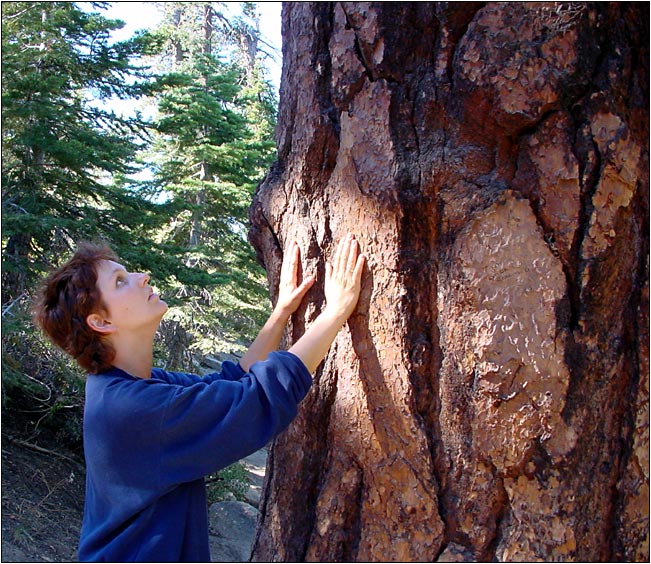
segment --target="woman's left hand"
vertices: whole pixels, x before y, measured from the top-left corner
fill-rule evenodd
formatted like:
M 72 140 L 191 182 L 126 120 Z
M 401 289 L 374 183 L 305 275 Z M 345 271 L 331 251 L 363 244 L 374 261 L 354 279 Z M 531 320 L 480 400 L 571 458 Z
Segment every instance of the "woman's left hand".
M 284 255 L 280 276 L 278 297 L 275 309 L 282 317 L 288 318 L 297 310 L 305 295 L 315 282 L 314 276 L 308 276 L 298 285 L 298 272 L 300 261 L 300 248 L 296 242 L 292 242 Z

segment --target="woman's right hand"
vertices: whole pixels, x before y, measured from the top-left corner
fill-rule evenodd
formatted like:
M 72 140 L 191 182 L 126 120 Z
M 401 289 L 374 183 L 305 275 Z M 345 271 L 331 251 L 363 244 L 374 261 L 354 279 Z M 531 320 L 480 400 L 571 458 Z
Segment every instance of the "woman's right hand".
M 365 256 L 359 253 L 359 246 L 353 234 L 349 234 L 340 241 L 337 247 L 332 263 L 326 263 L 326 276 L 324 289 L 326 304 L 323 314 L 338 320 L 343 324 L 354 310 L 359 298 L 361 286 L 361 278 L 365 261 Z

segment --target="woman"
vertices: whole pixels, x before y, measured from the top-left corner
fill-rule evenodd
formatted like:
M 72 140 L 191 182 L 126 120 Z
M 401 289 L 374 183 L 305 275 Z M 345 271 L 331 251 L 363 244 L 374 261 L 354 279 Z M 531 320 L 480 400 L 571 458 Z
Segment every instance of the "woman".
M 276 351 L 288 320 L 314 282 L 313 276 L 298 283 L 299 247 L 293 242 L 282 264 L 278 301 L 269 319 L 239 364 L 225 362 L 221 372 L 202 377 L 153 368 L 153 338 L 168 305 L 150 287 L 148 274 L 128 272 L 109 248 L 83 244 L 73 258 L 46 279 L 35 307 L 35 319 L 52 341 L 74 357 L 88 373 L 84 419 L 84 446 L 87 469 L 86 500 L 78 556 L 83 561 L 210 561 L 205 476 L 225 467 L 264 446 L 290 423 L 311 385 L 311 378 L 339 331 L 357 304 L 365 259 L 351 234 L 339 243 L 332 264 L 327 263 L 325 286 L 326 306 L 304 334 L 287 352 Z

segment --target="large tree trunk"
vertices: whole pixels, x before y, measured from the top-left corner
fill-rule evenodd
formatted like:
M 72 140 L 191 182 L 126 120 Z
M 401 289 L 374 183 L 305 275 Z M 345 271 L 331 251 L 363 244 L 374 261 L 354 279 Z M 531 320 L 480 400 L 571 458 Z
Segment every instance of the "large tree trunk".
M 260 188 L 253 206 L 251 238 L 275 285 L 283 249 L 295 238 L 303 249 L 305 266 L 320 277 L 286 334 L 287 344 L 295 340 L 323 306 L 323 264 L 339 237 L 354 231 L 368 259 L 360 303 L 323 364 L 294 424 L 275 441 L 271 453 L 253 558 L 262 561 L 576 560 L 580 561 L 649 560 L 648 314 L 649 188 L 648 136 L 648 3 L 293 3 L 283 7 L 284 60 L 278 130 L 279 160 Z

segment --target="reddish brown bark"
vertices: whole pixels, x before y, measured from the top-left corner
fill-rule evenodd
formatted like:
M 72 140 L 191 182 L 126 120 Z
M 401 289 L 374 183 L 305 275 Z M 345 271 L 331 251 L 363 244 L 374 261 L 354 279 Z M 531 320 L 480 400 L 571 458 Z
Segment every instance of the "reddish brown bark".
M 272 446 L 253 559 L 267 561 L 632 560 L 649 560 L 648 316 L 649 184 L 648 153 L 648 5 L 644 3 L 343 3 L 285 3 L 283 11 L 284 61 L 278 131 L 279 160 L 259 189 L 252 210 L 251 239 L 275 284 L 286 242 L 296 238 L 303 250 L 306 267 L 320 276 L 305 305 L 292 319 L 286 344 L 295 340 L 323 306 L 323 265 L 336 239 L 353 230 L 368 258 L 360 304 L 323 364 L 295 423 Z

